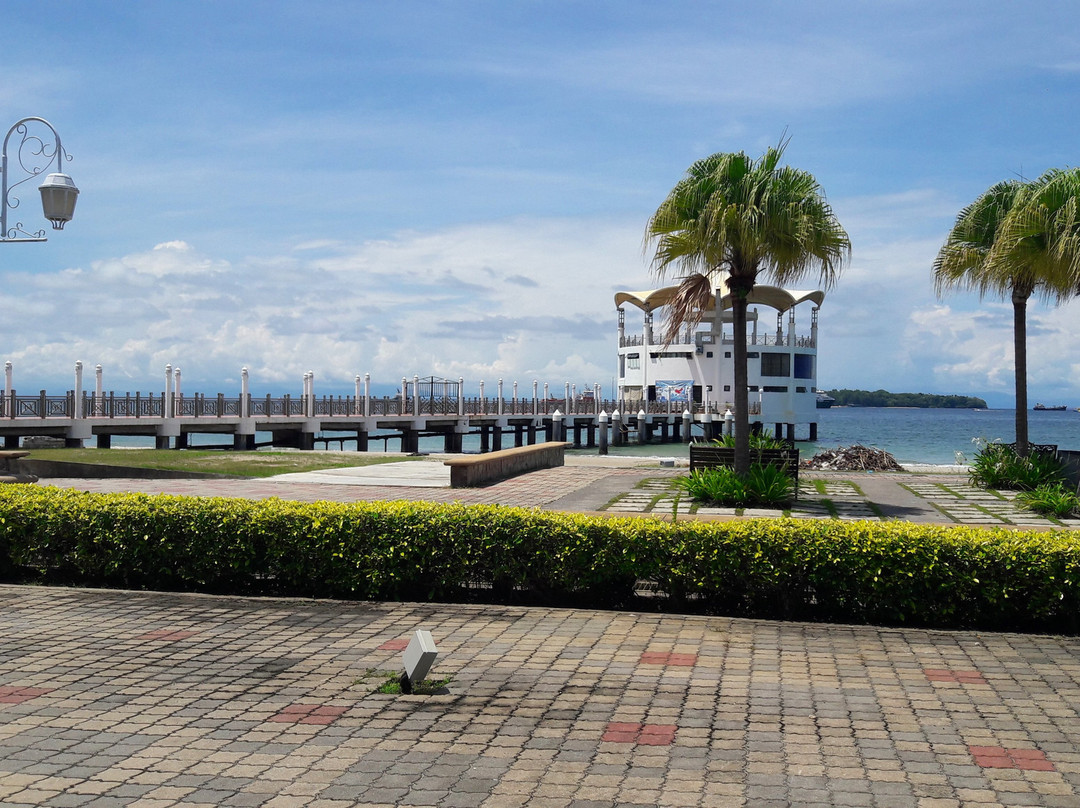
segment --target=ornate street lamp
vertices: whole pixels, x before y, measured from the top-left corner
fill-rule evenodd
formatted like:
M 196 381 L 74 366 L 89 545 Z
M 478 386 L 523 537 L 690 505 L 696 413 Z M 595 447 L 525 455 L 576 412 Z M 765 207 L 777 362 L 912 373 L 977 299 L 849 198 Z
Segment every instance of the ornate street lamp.
M 69 175 L 62 173 L 64 160 L 72 160 L 61 145 L 60 136 L 48 121 L 37 117 L 29 117 L 20 120 L 10 128 L 3 142 L 2 163 L 0 169 L 0 242 L 46 242 L 44 228 L 34 233 L 25 231 L 21 221 L 8 228 L 8 210 L 17 208 L 21 201 L 11 193 L 18 186 L 40 175 L 55 162 L 57 171 L 47 175 L 39 188 L 45 218 L 52 222 L 54 229 L 59 230 L 72 219 L 79 190 Z M 13 135 L 18 136 L 13 155 L 14 161 L 28 175 L 17 182 L 10 182 L 8 147 Z M 53 136 L 34 134 L 43 127 Z M 34 128 L 30 124 L 41 124 Z

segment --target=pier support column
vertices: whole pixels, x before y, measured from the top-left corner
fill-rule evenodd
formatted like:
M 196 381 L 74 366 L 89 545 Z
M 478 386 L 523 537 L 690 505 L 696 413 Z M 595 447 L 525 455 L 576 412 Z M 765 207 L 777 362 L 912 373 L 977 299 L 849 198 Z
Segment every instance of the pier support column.
M 188 433 L 182 433 L 176 437 L 174 448 L 178 450 L 187 449 L 189 444 L 189 437 Z
M 4 438 L 4 449 L 19 449 L 20 436 L 16 435 L 6 435 Z
M 237 451 L 255 451 L 255 434 L 240 434 L 238 433 L 233 435 L 233 448 Z M 313 433 L 301 433 L 301 448 L 314 449 L 314 437 Z M 303 446 L 305 438 L 309 438 L 311 442 L 310 446 Z
M 502 435 L 503 429 L 500 424 L 497 424 L 492 427 L 492 451 L 501 451 L 502 447 Z
M 100 434 L 96 436 L 96 445 L 98 449 L 111 449 L 111 435 L 107 434 Z
M 490 427 L 486 426 L 480 426 L 480 450 L 481 454 L 490 452 Z
M 369 449 L 369 436 L 367 430 L 358 430 L 356 434 L 357 450 L 359 452 L 367 452 Z
M 661 435 L 660 439 L 662 443 L 667 443 L 669 440 L 669 423 L 667 419 L 663 419 L 660 424 L 660 429 Z
M 170 437 L 167 435 L 155 435 L 155 448 L 159 450 L 166 450 L 170 448 Z M 67 439 L 65 439 L 65 446 L 67 446 Z
M 451 428 L 451 429 L 444 433 L 444 453 L 462 453 L 462 434 Z
M 522 447 L 524 444 L 524 425 L 516 424 L 514 427 L 514 448 Z
M 789 422 L 786 426 L 786 438 L 788 441 L 793 443 L 795 439 L 795 424 Z
M 817 441 L 817 429 L 818 425 L 815 421 L 809 424 L 809 439 L 812 443 Z
M 681 436 L 680 429 L 682 424 L 681 419 L 676 419 L 671 422 L 671 442 L 676 443 L 681 443 Z
M 783 424 L 779 423 L 776 423 L 774 432 L 776 440 L 781 440 L 783 437 Z
M 574 434 L 573 445 L 574 448 L 582 448 L 581 438 L 582 432 L 582 425 L 575 420 L 573 427 L 573 436 Z
M 596 448 L 596 424 L 591 421 L 586 424 L 586 448 Z
M 418 453 L 419 449 L 419 432 L 414 429 L 403 429 L 401 435 L 401 452 L 412 454 Z
M 528 445 L 535 445 L 537 441 L 537 428 L 535 423 L 530 423 L 527 427 L 527 441 Z
M 688 409 L 683 412 L 682 418 L 683 434 L 682 438 L 684 443 L 689 444 L 692 440 L 692 416 Z

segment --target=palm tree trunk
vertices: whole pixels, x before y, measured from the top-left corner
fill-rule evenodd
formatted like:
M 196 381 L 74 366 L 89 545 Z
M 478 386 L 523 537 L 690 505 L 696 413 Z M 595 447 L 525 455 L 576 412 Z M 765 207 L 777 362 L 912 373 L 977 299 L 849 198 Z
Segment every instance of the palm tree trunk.
M 1023 290 L 1014 288 L 1012 294 L 1014 322 L 1015 405 L 1015 440 L 1017 456 L 1027 457 L 1029 449 L 1028 426 L 1028 409 L 1026 357 L 1026 304 L 1030 293 L 1025 294 Z
M 747 336 L 746 329 L 748 302 L 748 291 L 734 288 L 729 279 L 729 288 L 732 292 L 733 304 L 732 304 L 734 340 L 734 374 L 733 399 L 735 407 L 734 414 L 734 450 L 735 472 L 743 476 L 748 474 L 750 462 L 748 404 Z

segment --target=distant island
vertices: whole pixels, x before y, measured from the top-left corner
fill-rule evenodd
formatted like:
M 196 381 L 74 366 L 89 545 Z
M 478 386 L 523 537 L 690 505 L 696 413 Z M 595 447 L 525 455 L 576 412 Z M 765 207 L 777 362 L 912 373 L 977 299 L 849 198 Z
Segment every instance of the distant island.
M 956 395 L 945 395 L 914 393 L 892 393 L 881 389 L 874 391 L 839 389 L 825 391 L 827 395 L 835 399 L 833 406 L 874 407 L 952 408 L 969 409 L 987 409 L 987 403 L 981 398 Z

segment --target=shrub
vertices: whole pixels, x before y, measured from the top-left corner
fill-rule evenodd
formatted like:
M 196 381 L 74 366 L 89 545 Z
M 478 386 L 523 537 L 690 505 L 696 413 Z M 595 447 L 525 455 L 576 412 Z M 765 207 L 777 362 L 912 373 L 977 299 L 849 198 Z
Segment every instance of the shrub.
M 732 468 L 717 467 L 694 470 L 688 477 L 678 478 L 678 484 L 696 500 L 731 507 L 739 507 L 756 505 L 775 506 L 786 504 L 794 497 L 795 483 L 789 475 L 786 465 L 752 463 L 748 474 L 741 478 Z
M 24 485 L 0 487 L 0 573 L 5 579 L 197 591 L 370 599 L 520 601 L 567 605 L 634 606 L 634 581 L 654 580 L 665 597 L 650 604 L 700 612 L 773 618 L 1077 633 L 1080 629 L 1080 534 L 1073 532 L 1024 532 L 887 523 L 778 519 L 710 523 L 682 520 L 675 524 L 648 518 L 599 518 L 515 508 L 414 503 L 308 503 L 89 493 Z
M 1080 515 L 1080 498 L 1075 494 L 1070 492 L 1060 485 L 1055 486 L 1043 485 L 1031 491 L 1022 491 L 1017 496 L 1017 500 L 1026 507 L 1035 512 L 1060 517 L 1066 517 L 1074 515 Z
M 1033 452 L 1025 457 L 1018 456 L 1013 447 L 998 443 L 982 443 L 971 465 L 969 476 L 971 483 L 984 488 L 1027 491 L 1046 485 L 1061 484 L 1065 478 L 1063 466 L 1053 455 L 1043 452 Z
M 762 433 L 751 433 L 749 436 L 749 445 L 752 450 L 769 449 L 785 449 L 791 446 L 790 442 Z M 735 444 L 734 435 L 728 434 L 712 440 L 710 444 L 716 446 L 733 448 Z

